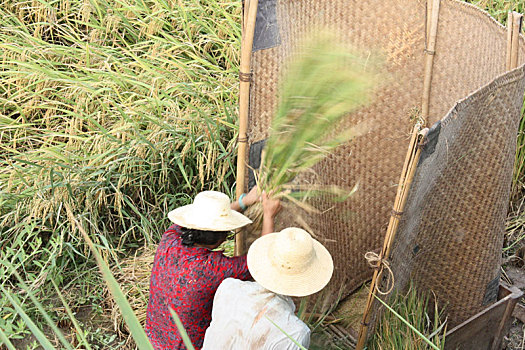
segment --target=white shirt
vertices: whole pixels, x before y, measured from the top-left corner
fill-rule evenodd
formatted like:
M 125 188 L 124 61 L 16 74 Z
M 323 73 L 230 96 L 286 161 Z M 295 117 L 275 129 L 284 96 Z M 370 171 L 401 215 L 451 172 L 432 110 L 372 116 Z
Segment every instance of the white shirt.
M 206 332 L 202 350 L 257 350 L 261 349 L 268 350 L 296 350 L 301 349 L 269 320 L 271 320 L 301 345 L 308 349 L 310 341 L 310 329 L 295 314 L 295 305 L 290 297 L 276 294 L 265 289 L 256 282 L 241 281 L 233 278 L 227 278 L 220 284 L 214 297 L 211 323 Z

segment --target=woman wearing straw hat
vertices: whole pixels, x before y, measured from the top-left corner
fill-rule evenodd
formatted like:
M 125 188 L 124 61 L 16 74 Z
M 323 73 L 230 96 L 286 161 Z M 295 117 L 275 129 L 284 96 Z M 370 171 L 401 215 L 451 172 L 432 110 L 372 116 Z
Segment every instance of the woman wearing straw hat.
M 173 320 L 169 308 L 173 309 L 178 315 L 195 348 L 199 349 L 202 345 L 206 328 L 210 324 L 213 297 L 218 286 L 225 279 L 231 277 L 243 280 L 250 278 L 245 256 L 230 258 L 224 256 L 222 252 L 214 251 L 226 238 L 231 231 L 251 223 L 249 219 L 237 211 L 245 208 L 261 199 L 263 206 L 263 234 L 272 232 L 274 215 L 280 210 L 280 202 L 269 198 L 264 194 L 260 197 L 254 189 L 237 201 L 230 204 L 228 196 L 220 192 L 208 191 L 198 193 L 192 204 L 180 207 L 170 212 L 167 217 L 175 224 L 164 233 L 156 253 L 150 283 L 150 296 L 147 311 L 146 332 L 155 349 L 185 349 L 182 339 Z
M 310 329 L 294 314 L 295 306 L 290 296 L 303 297 L 317 292 L 324 288 L 331 278 L 333 271 L 333 261 L 327 249 L 302 229 L 291 227 L 278 232 L 266 235 L 256 240 L 250 247 L 247 257 L 248 268 L 255 282 L 242 281 L 231 278 L 224 280 L 217 290 L 213 303 L 212 322 L 206 332 L 203 350 L 225 349 L 234 350 L 257 349 L 268 349 L 290 350 L 299 348 L 288 336 L 307 349 L 310 342 Z

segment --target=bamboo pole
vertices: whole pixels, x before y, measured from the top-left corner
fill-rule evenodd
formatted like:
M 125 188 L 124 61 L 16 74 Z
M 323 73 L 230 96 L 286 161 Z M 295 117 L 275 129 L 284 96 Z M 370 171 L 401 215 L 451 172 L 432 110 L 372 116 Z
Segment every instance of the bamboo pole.
M 512 39 L 511 58 L 510 69 L 513 69 L 517 67 L 518 63 L 519 41 L 519 35 L 521 31 L 523 16 L 522 14 L 513 11 L 512 22 Z
M 425 31 L 426 29 L 425 36 L 425 45 L 427 45 L 428 41 L 429 36 L 430 38 L 430 32 L 432 13 L 432 1 L 429 1 L 427 0 L 426 9 L 426 20 Z
M 422 102 L 422 117 L 426 126 L 429 114 L 429 107 L 432 73 L 435 51 L 435 47 L 437 35 L 438 23 L 439 16 L 440 0 L 427 0 L 427 13 L 431 11 L 431 17 L 429 21 L 427 17 L 427 24 L 429 27 L 427 30 L 428 34 L 425 51 L 426 55 L 425 63 L 424 80 Z M 428 10 L 429 6 L 431 10 Z
M 242 28 L 243 34 L 244 36 L 245 27 L 245 26 L 248 21 L 248 15 L 249 11 L 248 10 L 250 6 L 250 1 L 252 0 L 244 0 L 243 3 L 243 9 Z M 245 37 L 243 36 L 242 36 L 243 39 Z M 241 40 L 242 42 L 242 39 Z
M 419 125 L 416 125 L 413 130 L 403 168 L 398 185 L 397 192 L 383 246 L 378 258 L 379 262 L 376 265 L 371 283 L 366 305 L 359 332 L 356 350 L 362 350 L 366 341 L 371 313 L 375 300 L 376 290 L 382 279 L 382 269 L 381 262 L 386 261 L 389 257 L 392 246 L 400 219 L 400 216 L 404 209 L 408 195 L 408 192 L 414 176 L 416 167 L 419 159 L 421 149 L 418 146 L 426 136 L 428 129 L 419 130 Z
M 506 58 L 506 69 L 507 71 L 511 70 L 511 66 L 512 46 L 512 34 L 514 25 L 513 16 L 513 12 L 509 10 L 508 14 L 507 23 L 507 37 Z
M 240 76 L 239 115 L 239 127 L 238 144 L 236 184 L 236 198 L 238 199 L 244 191 L 245 185 L 245 164 L 247 140 L 247 123 L 249 107 L 250 79 L 251 81 L 251 55 L 252 51 L 256 17 L 258 4 L 258 0 L 250 0 L 245 2 L 245 9 L 241 45 L 240 70 Z M 244 247 L 244 238 L 240 232 L 236 235 L 235 246 L 235 255 L 239 255 L 243 253 Z

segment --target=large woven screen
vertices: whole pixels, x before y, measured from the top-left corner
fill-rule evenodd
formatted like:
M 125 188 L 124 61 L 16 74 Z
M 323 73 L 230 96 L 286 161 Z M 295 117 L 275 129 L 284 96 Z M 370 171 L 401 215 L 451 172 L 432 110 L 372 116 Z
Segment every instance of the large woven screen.
M 314 203 L 324 212 L 320 215 L 306 214 L 303 221 L 298 222 L 287 212 L 281 213 L 277 223 L 277 229 L 292 225 L 304 225 L 328 248 L 334 259 L 336 269 L 328 290 L 342 290 L 342 297 L 347 296 L 373 275 L 364 257 L 366 252 L 380 250 L 388 223 L 412 128 L 421 108 L 426 51 L 427 15 L 426 1 L 414 0 L 372 0 L 368 1 L 346 0 L 259 0 L 259 6 L 251 65 L 252 69 L 248 129 L 249 152 L 245 161 L 256 168 L 262 142 L 268 137 L 268 129 L 278 101 L 280 80 L 288 62 L 293 60 L 302 40 L 311 33 L 327 28 L 335 33 L 342 44 L 362 51 L 364 55 L 380 55 L 386 64 L 385 83 L 378 88 L 371 103 L 349 116 L 345 122 L 349 124 L 365 123 L 368 127 L 367 132 L 339 148 L 298 181 L 341 186 L 350 188 L 359 183 L 359 190 L 345 202 L 336 204 L 321 200 Z M 485 13 L 470 5 L 453 0 L 442 0 L 441 6 L 430 99 L 430 124 L 440 120 L 456 102 L 505 72 L 505 50 L 506 30 Z M 462 193 L 461 200 L 470 200 L 481 215 L 490 217 L 487 222 L 500 222 L 503 197 L 508 194 L 500 186 L 509 186 L 508 181 L 498 187 L 498 204 L 492 207 L 485 202 L 483 177 L 475 177 L 471 179 L 478 187 L 463 188 L 464 183 L 458 182 L 458 193 Z M 496 236 L 489 254 L 493 258 L 478 262 L 482 269 L 494 271 L 498 261 L 494 256 L 497 244 L 501 245 L 502 231 L 492 233 Z M 514 125 L 505 125 L 494 133 L 502 145 L 509 145 L 515 140 Z M 512 94 L 501 101 L 500 112 L 513 113 L 520 100 L 517 88 Z M 451 265 L 465 263 L 456 251 L 451 251 L 450 255 L 438 257 Z M 510 178 L 510 166 L 506 157 L 498 181 Z M 448 167 L 450 179 L 465 177 L 464 170 Z M 464 210 L 452 201 L 447 205 L 449 211 Z M 519 61 L 521 65 L 525 56 L 522 37 Z M 459 196 L 453 191 L 446 194 L 453 199 Z M 468 136 L 482 137 L 472 132 Z M 485 109 L 476 109 L 480 113 L 485 113 Z M 488 282 L 483 279 L 484 289 Z
M 444 117 L 445 115 L 456 102 L 494 79 L 505 72 L 505 66 L 507 38 L 507 29 L 497 22 L 485 12 L 470 4 L 461 1 L 441 0 L 432 78 L 429 125 L 431 125 Z M 518 66 L 524 63 L 525 57 L 525 41 L 520 37 Z
M 516 137 L 525 86 L 524 66 L 502 76 L 458 103 L 446 116 L 432 127 L 427 137 L 428 143 L 424 146 L 397 235 L 391 257 L 396 287 L 402 289 L 407 286 L 410 278 L 414 280 L 419 290 L 432 290 L 446 310 L 450 327 L 464 321 L 495 301 L 498 294 L 503 236 L 515 154 Z
M 260 2 L 259 8 L 271 13 L 260 17 L 267 18 L 271 16 L 273 2 L 278 30 L 277 46 L 253 52 L 252 60 L 253 82 L 251 86 L 248 136 L 250 145 L 254 148 L 268 136 L 268 130 L 277 102 L 279 81 L 283 68 L 293 57 L 296 46 L 304 37 L 316 29 L 328 27 L 334 31 L 343 44 L 361 49 L 366 53 L 383 55 L 389 72 L 394 78 L 378 92 L 370 105 L 349 116 L 346 123 L 355 124 L 366 121 L 369 128 L 368 132 L 346 145 L 339 147 L 329 158 L 314 169 L 318 183 L 338 185 L 351 188 L 358 183 L 360 188 L 350 199 L 331 208 L 334 203 L 315 203 L 322 209 L 332 208 L 321 215 L 307 215 L 305 219 L 319 240 L 330 250 L 335 262 L 335 272 L 331 285 L 338 289 L 343 284 L 345 296 L 371 276 L 371 270 L 363 257 L 366 251 L 380 247 L 396 191 L 396 185 L 403 163 L 413 121 L 411 120 L 421 100 L 421 93 L 418 87 L 422 85 L 424 26 L 425 6 L 417 2 L 411 7 L 402 2 L 333 0 L 329 1 L 284 1 Z M 293 224 L 286 213 L 282 213 L 278 229 Z M 273 40 L 264 39 L 266 45 Z

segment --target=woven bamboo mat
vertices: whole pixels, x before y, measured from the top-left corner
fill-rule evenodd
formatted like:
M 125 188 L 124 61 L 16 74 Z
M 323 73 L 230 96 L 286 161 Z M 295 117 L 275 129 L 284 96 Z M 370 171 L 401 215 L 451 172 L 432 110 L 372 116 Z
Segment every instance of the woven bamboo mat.
M 363 1 L 351 0 L 274 0 L 279 39 L 277 46 L 253 52 L 252 58 L 253 81 L 251 85 L 248 136 L 250 145 L 265 139 L 277 102 L 280 78 L 287 65 L 293 58 L 302 39 L 321 28 L 329 28 L 336 32 L 342 43 L 362 50 L 366 54 L 379 54 L 384 58 L 390 79 L 376 94 L 371 104 L 348 116 L 346 123 L 353 124 L 364 122 L 369 126 L 368 132 L 346 145 L 340 147 L 324 161 L 298 180 L 303 183 L 334 184 L 351 188 L 358 182 L 360 190 L 346 202 L 335 204 L 320 199 L 315 204 L 323 211 L 323 215 L 306 215 L 306 222 L 318 239 L 330 250 L 335 262 L 335 274 L 328 288 L 336 293 L 343 286 L 343 298 L 371 277 L 372 272 L 363 257 L 366 252 L 380 249 L 385 233 L 414 118 L 421 106 L 426 28 L 426 1 L 416 0 Z M 457 271 L 443 268 L 449 275 L 440 274 L 432 266 L 450 266 L 473 269 L 469 273 L 478 275 L 484 294 L 488 283 L 496 278 L 498 260 L 495 254 L 502 241 L 502 232 L 499 228 L 503 207 L 501 203 L 508 192 L 510 148 L 514 141 L 516 105 L 522 102 L 519 96 L 520 83 L 516 82 L 496 91 L 511 89 L 508 96 L 496 95 L 493 106 L 485 100 L 469 107 L 468 136 L 449 136 L 458 140 L 457 148 L 479 145 L 481 154 L 490 161 L 476 155 L 476 162 L 492 176 L 475 173 L 472 165 L 459 166 L 461 159 L 472 159 L 457 151 L 452 155 L 457 157 L 456 166 L 442 167 L 439 162 L 450 161 L 450 142 L 441 147 L 449 148 L 435 166 L 449 181 L 436 188 L 434 198 L 441 198 L 442 206 L 404 215 L 425 215 L 430 230 L 425 242 L 435 240 L 448 248 L 435 255 L 425 255 L 425 261 L 417 260 L 419 281 L 428 280 L 429 287 Z M 483 11 L 455 0 L 442 0 L 430 100 L 430 123 L 438 122 L 457 101 L 491 81 L 504 72 L 506 30 Z M 479 293 L 460 302 L 442 285 L 443 298 L 450 303 L 459 302 L 457 310 L 452 312 L 456 320 L 479 310 Z M 450 225 L 464 233 L 463 240 L 472 242 L 474 248 L 450 249 L 450 237 L 444 238 Z M 443 216 L 453 217 L 468 211 L 473 224 L 469 226 L 464 221 L 439 224 Z M 278 218 L 277 229 L 292 225 L 300 225 L 291 214 L 285 212 Z M 441 126 L 452 134 L 459 119 L 448 114 Z M 480 124 L 483 115 L 496 116 L 500 112 L 502 118 Z M 520 65 L 525 59 L 525 46 L 521 37 L 522 47 L 519 54 Z M 454 280 L 460 287 L 471 282 L 466 278 Z M 485 194 L 489 183 L 494 185 L 494 193 Z M 489 251 L 476 257 L 478 249 Z M 485 139 L 493 144 L 487 147 Z

